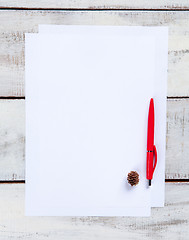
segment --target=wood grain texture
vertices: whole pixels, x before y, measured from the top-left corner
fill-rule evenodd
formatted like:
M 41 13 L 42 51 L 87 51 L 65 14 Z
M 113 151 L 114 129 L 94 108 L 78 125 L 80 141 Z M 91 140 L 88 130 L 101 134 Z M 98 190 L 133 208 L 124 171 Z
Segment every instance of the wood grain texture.
M 189 30 L 189 11 L 167 11 L 169 12 L 161 11 L 142 11 L 92 11 L 37 11 L 4 11 L 0 11 L 0 64 L 0 96 L 25 96 L 24 87 L 24 34 L 27 32 L 38 32 L 38 24 L 75 24 L 80 25 L 84 24 L 91 25 L 121 25 L 134 26 L 138 25 L 147 26 L 169 26 L 169 55 L 168 78 L 168 96 L 189 96 Z M 38 1 L 31 1 L 34 3 L 38 4 Z M 25 1 L 29 4 L 30 4 L 30 1 Z M 10 1 L 6 1 L 8 5 Z M 19 1 L 11 1 L 15 2 L 19 3 Z
M 5 7 L 14 8 L 31 8 L 46 9 L 50 8 L 57 9 L 166 9 L 175 9 L 177 10 L 184 9 L 184 10 L 189 8 L 189 4 L 188 0 L 181 0 L 183 1 L 175 0 L 138 0 L 134 1 L 126 0 L 95 0 L 91 1 L 87 0 L 81 0 L 77 1 L 73 0 L 61 0 L 57 2 L 58 1 L 48 0 L 41 0 L 37 1 L 33 0 L 28 1 L 26 0 L 10 0 L 8 1 L 4 0 L 0 0 L 0 7 L 3 8 L 1 7 L 7 8 Z
M 152 209 L 152 216 L 148 218 L 118 217 L 24 217 L 24 184 L 0 184 L 0 239 L 4 240 L 13 239 L 25 240 L 28 239 L 32 240 L 36 239 L 47 240 L 60 240 L 64 239 L 69 240 L 85 240 L 83 239 L 97 240 L 110 239 L 115 240 L 128 239 L 132 240 L 150 239 L 157 240 L 161 239 L 174 240 L 188 240 L 189 228 L 188 229 L 189 219 L 189 193 L 189 183 L 166 183 L 165 207 Z
M 0 180 L 25 180 L 25 155 L 24 151 L 25 147 L 25 100 L 0 100 L 0 117 L 1 115 L 0 134 Z M 189 179 L 189 163 L 188 159 L 189 153 L 189 99 L 175 100 L 167 100 L 167 139 L 166 162 L 166 173 L 165 175 L 166 179 Z
M 189 179 L 189 123 L 189 99 L 182 100 L 180 99 L 174 100 L 169 100 L 167 106 L 167 133 L 166 156 L 166 179 Z
M 0 100 L 0 120 L 1 118 L 0 125 L 0 180 L 19 180 L 23 179 L 25 170 L 24 165 L 25 154 L 24 151 L 25 145 L 24 147 L 25 139 L 25 117 L 24 100 L 15 100 L 17 101 L 9 100 Z

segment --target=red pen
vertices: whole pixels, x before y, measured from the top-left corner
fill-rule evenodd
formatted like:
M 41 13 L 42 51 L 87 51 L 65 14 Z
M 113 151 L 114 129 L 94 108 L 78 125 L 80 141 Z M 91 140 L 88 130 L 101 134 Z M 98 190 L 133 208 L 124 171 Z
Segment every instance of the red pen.
M 151 186 L 151 181 L 153 177 L 153 175 L 157 162 L 157 152 L 156 148 L 154 144 L 154 108 L 154 103 L 153 98 L 151 98 L 149 107 L 148 120 L 148 124 L 147 141 L 147 161 L 146 176 L 149 181 L 149 186 Z M 155 157 L 155 161 L 154 159 Z

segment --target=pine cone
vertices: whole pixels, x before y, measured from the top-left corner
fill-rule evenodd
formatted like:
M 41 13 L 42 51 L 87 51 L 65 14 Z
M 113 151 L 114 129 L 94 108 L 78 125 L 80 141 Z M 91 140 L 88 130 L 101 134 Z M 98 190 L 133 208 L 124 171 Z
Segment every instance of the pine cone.
M 129 184 L 132 186 L 134 186 L 138 184 L 139 182 L 139 174 L 135 171 L 130 171 L 132 172 L 128 173 L 127 179 Z

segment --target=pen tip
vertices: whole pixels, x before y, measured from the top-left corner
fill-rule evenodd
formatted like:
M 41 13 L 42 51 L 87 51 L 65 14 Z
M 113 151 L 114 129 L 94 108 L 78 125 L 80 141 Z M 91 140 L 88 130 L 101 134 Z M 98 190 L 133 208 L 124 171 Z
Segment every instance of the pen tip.
M 149 180 L 149 186 L 151 186 L 151 180 Z

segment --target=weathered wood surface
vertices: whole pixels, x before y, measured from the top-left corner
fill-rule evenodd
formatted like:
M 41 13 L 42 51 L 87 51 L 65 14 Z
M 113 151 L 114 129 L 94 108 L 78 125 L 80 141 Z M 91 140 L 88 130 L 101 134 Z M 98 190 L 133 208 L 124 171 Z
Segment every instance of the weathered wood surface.
M 24 33 L 29 32 L 37 32 L 39 24 L 62 24 L 125 25 L 132 26 L 136 25 L 153 26 L 169 26 L 169 58 L 168 81 L 168 96 L 189 96 L 189 11 L 166 11 L 162 12 L 154 11 L 104 11 L 100 12 L 80 11 L 24 11 L 0 11 L 0 96 L 12 96 L 19 97 L 25 95 L 24 88 Z M 67 217 L 24 217 L 24 184 L 0 184 L 0 240 L 17 239 L 45 239 L 67 239 L 92 239 L 151 239 L 167 239 L 184 240 L 188 239 L 189 231 L 189 183 L 166 183 L 166 204 L 165 208 L 152 209 L 152 218 L 122 218 L 114 217 L 110 218 L 100 217 L 71 218 Z M 0 114 L 1 118 L 0 131 L 0 180 L 25 180 L 25 157 L 24 153 L 25 141 L 25 100 L 0 100 Z M 189 179 L 189 99 L 168 99 L 167 124 L 166 179 Z M 86 0 L 61 0 L 57 2 L 50 0 L 29 1 L 25 0 L 0 0 L 0 8 L 67 9 L 140 9 L 189 10 L 189 0 L 154 0 L 150 1 L 146 0 L 109 0 L 105 1 L 99 0 L 90 1 Z
M 180 98 L 176 100 L 169 100 L 167 103 L 167 132 L 166 155 L 166 179 L 189 179 L 189 99 L 181 100 Z
M 0 180 L 25 180 L 25 156 L 24 152 L 25 144 L 25 100 L 0 100 L 0 114 L 1 118 L 0 131 Z M 189 163 L 188 159 L 189 153 L 189 99 L 176 100 L 172 99 L 167 101 L 167 140 L 166 163 L 166 179 L 189 179 Z
M 189 30 L 189 11 L 117 11 L 64 11 L 12 11 L 1 10 L 0 13 L 0 81 L 0 96 L 24 96 L 24 34 L 27 32 L 38 32 L 38 24 L 75 24 L 104 25 L 124 25 L 133 26 L 137 25 L 150 26 L 169 26 L 169 55 L 168 78 L 168 96 L 189 96 Z M 12 3 L 21 4 L 21 1 L 1 1 L 1 5 L 7 3 L 7 5 Z M 43 1 L 31 1 L 31 4 L 42 4 Z M 58 6 L 57 2 L 49 1 L 49 3 L 56 4 Z M 167 1 L 166 2 L 171 4 L 175 1 Z M 30 4 L 30 1 L 25 1 L 25 3 Z M 77 4 L 77 1 L 73 1 L 74 3 Z M 60 4 L 64 4 L 62 0 Z M 46 4 L 47 0 L 43 2 Z
M 24 147 L 25 141 L 25 117 L 24 100 L 0 100 L 0 180 L 20 180 L 24 178 L 25 165 L 24 162 L 25 156 L 24 151 L 25 145 Z
M 53 239 L 60 240 L 64 239 L 69 240 L 78 240 L 89 239 L 93 240 L 102 239 L 123 240 L 127 239 L 132 240 L 150 239 L 157 240 L 161 239 L 174 240 L 188 240 L 189 230 L 189 183 L 166 183 L 165 207 L 152 209 L 151 217 L 147 218 L 117 217 L 24 217 L 24 184 L 0 184 L 0 239 L 5 240 L 12 239 L 27 240 L 25 239 L 55 240 Z
M 57 2 L 58 1 L 48 0 L 41 0 L 37 1 L 33 0 L 28 1 L 26 0 L 10 0 L 8 1 L 4 0 L 0 0 L 0 7 L 3 8 L 1 7 L 7 8 L 5 7 L 14 8 L 31 8 L 46 9 L 50 8 L 57 9 L 108 9 L 166 9 L 164 10 L 170 9 L 174 9 L 178 10 L 180 9 L 184 9 L 184 10 L 189 8 L 189 4 L 188 0 L 181 0 L 183 1 L 175 0 L 138 0 L 134 1 L 126 0 L 95 0 L 91 1 L 87 0 L 81 0 L 77 1 L 73 0 L 61 0 Z

